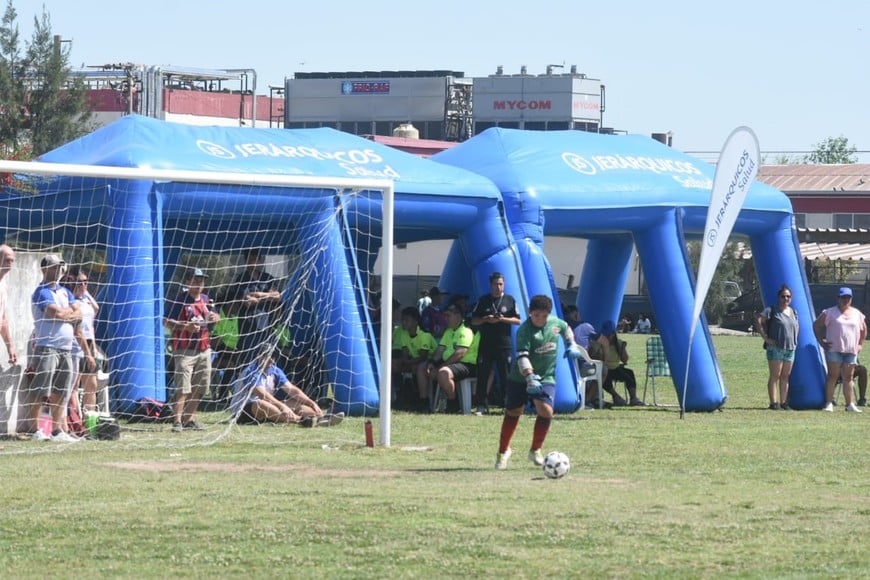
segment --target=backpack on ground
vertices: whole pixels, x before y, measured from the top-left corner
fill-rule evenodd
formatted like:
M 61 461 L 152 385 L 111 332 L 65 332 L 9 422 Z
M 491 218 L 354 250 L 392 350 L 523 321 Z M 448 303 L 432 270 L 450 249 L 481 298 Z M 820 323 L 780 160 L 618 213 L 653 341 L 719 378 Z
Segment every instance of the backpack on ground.
M 158 401 L 150 397 L 143 397 L 137 401 L 135 410 L 128 421 L 132 423 L 145 422 L 169 422 L 172 418 L 172 408 L 171 404 Z

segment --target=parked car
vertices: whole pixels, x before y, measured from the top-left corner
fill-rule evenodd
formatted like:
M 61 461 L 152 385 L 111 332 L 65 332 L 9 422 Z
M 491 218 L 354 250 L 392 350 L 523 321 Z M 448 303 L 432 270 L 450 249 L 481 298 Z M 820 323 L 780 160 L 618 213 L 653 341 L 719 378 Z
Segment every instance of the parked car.
M 852 305 L 868 315 L 868 293 L 870 293 L 870 281 L 860 284 L 836 283 L 814 283 L 809 285 L 810 294 L 813 306 L 815 310 L 812 316 L 816 317 L 821 310 L 837 303 L 838 292 L 840 287 L 847 286 L 851 288 L 853 292 Z M 751 331 L 758 313 L 765 308 L 759 288 L 755 288 L 731 302 L 728 312 L 722 321 L 721 327 L 735 330 Z

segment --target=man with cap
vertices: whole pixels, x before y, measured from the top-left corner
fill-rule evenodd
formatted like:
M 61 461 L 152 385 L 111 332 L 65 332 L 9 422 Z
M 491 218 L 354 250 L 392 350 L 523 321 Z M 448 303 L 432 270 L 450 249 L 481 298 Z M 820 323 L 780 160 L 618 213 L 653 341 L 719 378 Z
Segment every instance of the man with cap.
M 42 405 L 47 405 L 52 419 L 51 435 L 36 428 L 33 440 L 69 443 L 78 440 L 61 429 L 65 422 L 65 405 L 71 388 L 74 375 L 72 350 L 76 335 L 75 327 L 81 320 L 81 313 L 76 305 L 76 299 L 71 291 L 60 283 L 66 264 L 58 254 L 48 254 L 42 258 L 40 265 L 44 278 L 34 291 L 31 300 L 34 323 L 33 338 L 33 363 L 29 365 L 35 373 L 30 388 L 30 416 L 35 427 L 38 423 L 38 417 Z
M 184 430 L 201 430 L 200 426 L 195 420 L 199 401 L 210 387 L 211 373 L 211 359 L 210 326 L 220 320 L 219 314 L 212 309 L 211 300 L 203 291 L 206 275 L 200 268 L 194 268 L 188 274 L 186 288 L 173 300 L 169 301 L 164 325 L 172 331 L 172 356 L 174 371 L 175 390 L 173 400 L 173 432 L 180 432 Z
M 842 378 L 843 390 L 845 402 L 845 411 L 858 413 L 862 412 L 854 402 L 853 382 L 858 356 L 862 349 L 867 333 L 866 317 L 861 311 L 852 306 L 852 290 L 848 287 L 840 287 L 838 294 L 838 304 L 822 311 L 814 323 L 814 334 L 824 350 L 827 369 L 825 388 L 826 402 L 823 411 L 832 412 L 835 387 L 838 379 Z

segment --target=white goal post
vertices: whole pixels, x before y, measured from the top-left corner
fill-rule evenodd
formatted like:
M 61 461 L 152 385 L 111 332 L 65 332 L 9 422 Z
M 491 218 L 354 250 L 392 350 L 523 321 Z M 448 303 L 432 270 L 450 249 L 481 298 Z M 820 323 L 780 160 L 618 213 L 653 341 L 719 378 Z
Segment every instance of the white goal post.
M 0 161 L 0 174 L 10 177 L 40 176 L 44 178 L 79 178 L 111 182 L 122 182 L 196 184 L 250 188 L 284 188 L 322 190 L 333 190 L 337 192 L 375 192 L 382 196 L 380 201 L 381 215 L 373 216 L 380 224 L 380 302 L 382 306 L 379 310 L 380 342 L 378 355 L 380 367 L 377 379 L 379 424 L 379 444 L 389 446 L 391 442 L 391 400 L 392 396 L 391 373 L 392 308 L 393 294 L 392 283 L 393 273 L 394 221 L 394 182 L 387 179 L 346 178 L 246 173 L 132 168 L 36 162 Z M 46 222 L 52 218 L 38 217 L 39 222 L 45 227 L 42 244 L 32 244 L 27 247 L 47 252 L 62 245 L 63 241 L 49 242 L 54 235 L 61 236 L 63 224 Z M 11 209 L 16 202 L 14 198 L 15 184 L 5 187 L 6 198 L 0 210 L 0 227 L 5 241 L 12 233 L 7 224 Z M 18 194 L 23 203 L 30 203 L 38 192 L 39 182 L 30 189 L 31 198 Z M 128 267 L 128 264 L 107 264 L 107 268 Z M 50 209 L 63 215 L 64 207 Z M 202 216 L 201 221 L 205 222 L 211 216 Z M 287 229 L 294 227 L 296 223 L 288 223 Z M 25 352 L 25 348 L 19 348 L 19 352 Z

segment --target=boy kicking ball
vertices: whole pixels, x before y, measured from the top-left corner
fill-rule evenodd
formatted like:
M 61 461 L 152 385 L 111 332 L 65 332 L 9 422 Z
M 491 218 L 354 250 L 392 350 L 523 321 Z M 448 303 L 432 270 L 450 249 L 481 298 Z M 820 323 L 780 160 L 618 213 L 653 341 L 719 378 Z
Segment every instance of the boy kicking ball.
M 511 369 L 506 392 L 505 412 L 501 428 L 499 445 L 495 469 L 506 470 L 511 453 L 510 443 L 527 402 L 531 399 L 537 415 L 534 427 L 531 446 L 528 457 L 537 467 L 544 464 L 542 448 L 551 424 L 555 391 L 555 372 L 559 336 L 564 339 L 566 346 L 565 356 L 576 360 L 581 358 L 581 374 L 594 373 L 594 365 L 585 350 L 574 342 L 573 333 L 568 324 L 552 315 L 553 302 L 547 295 L 535 295 L 530 302 L 528 319 L 520 325 L 516 337 L 517 358 Z

